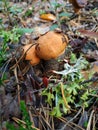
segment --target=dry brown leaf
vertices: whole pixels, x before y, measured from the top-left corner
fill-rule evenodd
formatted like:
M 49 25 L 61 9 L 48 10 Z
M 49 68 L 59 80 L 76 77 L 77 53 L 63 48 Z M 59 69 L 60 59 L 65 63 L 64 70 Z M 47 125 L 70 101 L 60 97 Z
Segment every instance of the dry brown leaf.
M 82 35 L 94 38 L 97 38 L 98 40 L 98 32 L 96 32 L 88 30 L 78 30 Z
M 89 81 L 87 80 L 92 79 L 92 81 L 90 82 L 92 82 L 90 86 L 92 88 L 96 88 L 97 87 L 98 89 L 98 80 L 95 79 L 98 77 L 98 61 L 92 63 L 92 68 L 86 71 L 82 71 L 81 73 L 82 73 L 85 79 L 86 82 L 86 80 Z M 93 77 L 92 78 L 92 76 L 93 76 Z
M 87 1 L 85 0 L 69 0 L 69 2 L 73 5 L 74 9 L 75 12 L 78 13 L 80 9 L 85 7 L 87 3 Z
M 49 27 L 45 26 L 38 26 L 40 27 L 36 26 L 38 27 L 34 27 L 34 32 L 32 32 L 32 35 L 35 35 L 39 37 L 39 36 L 44 34 L 48 32 L 49 31 Z
M 93 63 L 93 69 L 92 67 L 93 72 L 97 72 L 98 74 L 98 61 L 97 61 Z
M 77 22 L 73 20 L 69 20 L 71 21 L 69 22 L 71 26 L 73 26 L 77 27 L 81 26 L 79 22 L 78 24 Z
M 90 75 L 97 73 L 98 73 L 98 61 L 94 62 L 93 61 L 91 69 L 87 70 L 88 71 L 83 71 L 81 72 L 86 80 L 88 80 Z

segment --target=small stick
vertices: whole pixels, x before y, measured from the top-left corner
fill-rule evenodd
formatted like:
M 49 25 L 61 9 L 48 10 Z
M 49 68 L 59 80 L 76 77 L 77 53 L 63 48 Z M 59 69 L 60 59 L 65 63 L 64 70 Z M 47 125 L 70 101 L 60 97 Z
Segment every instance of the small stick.
M 69 109 L 70 107 L 67 102 L 64 94 L 63 85 L 64 84 L 60 83 L 61 84 L 60 88 L 61 86 L 61 91 L 64 102 L 66 108 Z
M 87 128 L 86 130 L 91 130 L 91 124 L 94 113 L 94 110 L 92 110 L 88 123 Z
M 18 104 L 20 104 L 20 87 L 18 83 L 19 83 L 17 75 L 17 68 L 15 66 L 14 71 L 14 72 L 16 80 L 17 85 L 17 89 L 18 93 L 17 91 L 18 99 Z

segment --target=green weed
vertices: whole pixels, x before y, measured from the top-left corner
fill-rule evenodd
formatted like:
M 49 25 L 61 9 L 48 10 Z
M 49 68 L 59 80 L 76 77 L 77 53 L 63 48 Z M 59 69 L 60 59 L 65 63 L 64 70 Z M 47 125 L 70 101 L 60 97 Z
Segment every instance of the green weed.
M 20 103 L 20 107 L 22 114 L 23 118 L 22 118 L 25 123 L 26 123 L 25 127 L 22 123 L 21 125 L 21 121 L 20 123 L 18 128 L 17 128 L 12 124 L 8 122 L 7 121 L 7 125 L 6 123 L 7 130 L 36 130 L 36 128 L 32 128 L 31 126 L 32 124 L 30 120 L 29 115 L 27 111 L 27 109 L 24 101 L 21 101 Z
M 92 89 L 90 92 L 88 89 L 88 84 L 81 84 L 82 81 L 84 81 L 83 75 L 81 74 L 81 70 L 86 68 L 88 64 L 88 62 L 82 57 L 81 56 L 78 60 L 74 54 L 72 54 L 70 60 L 71 60 L 70 62 L 75 64 L 73 64 L 71 65 L 67 63 L 65 65 L 64 64 L 65 70 L 58 72 L 59 71 L 55 71 L 56 74 L 58 74 L 62 75 L 62 82 L 55 86 L 49 86 L 49 88 L 45 89 L 42 93 L 42 95 L 46 96 L 46 102 L 53 108 L 51 112 L 49 113 L 53 116 L 55 116 L 59 117 L 63 114 L 65 113 L 66 114 L 71 110 L 71 106 L 74 106 L 75 108 L 83 106 L 85 108 L 89 106 L 89 101 L 90 97 L 89 93 L 93 93 Z M 65 84 L 63 81 L 65 81 L 66 80 Z M 52 93 L 51 91 L 52 88 Z

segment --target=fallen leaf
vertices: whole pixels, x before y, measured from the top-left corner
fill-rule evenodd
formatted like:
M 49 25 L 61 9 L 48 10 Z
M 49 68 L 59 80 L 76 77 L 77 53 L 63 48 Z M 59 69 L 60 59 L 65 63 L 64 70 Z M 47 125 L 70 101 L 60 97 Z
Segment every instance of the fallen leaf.
M 69 2 L 73 5 L 75 13 L 78 13 L 79 11 L 79 9 L 84 8 L 86 6 L 87 2 L 86 0 L 69 0 Z
M 93 72 L 97 72 L 98 74 L 98 61 L 97 61 L 93 63 L 93 69 L 92 67 Z
M 39 27 L 35 27 L 34 29 L 34 33 L 38 34 L 38 36 L 42 35 L 48 32 L 49 31 L 49 27 L 41 26 Z
M 56 18 L 53 14 L 47 13 L 49 14 L 44 14 L 40 15 L 40 17 L 41 19 L 51 21 L 55 21 L 56 19 Z
M 89 39 L 85 38 L 77 37 L 79 38 L 75 38 L 70 41 L 70 44 L 72 48 L 74 53 L 80 52 L 81 50 L 87 42 L 87 40 Z
M 95 51 L 90 50 L 86 53 L 88 54 L 85 54 L 86 59 L 90 61 L 90 60 L 97 61 L 98 61 L 98 50 L 93 50 Z
M 88 30 L 78 30 L 82 35 L 94 38 L 97 38 L 98 40 L 98 32 L 96 32 Z
M 48 32 L 49 31 L 49 27 L 47 26 L 42 26 L 44 25 L 38 27 L 36 26 L 35 28 L 34 26 L 34 30 L 31 34 L 31 39 L 36 39 L 42 35 Z
M 90 74 L 92 77 L 92 74 L 97 73 L 98 73 L 98 61 L 94 62 L 90 65 L 92 66 L 91 69 L 84 71 L 83 69 L 81 72 L 86 80 L 90 77 Z
M 91 82 L 90 87 L 92 88 L 96 88 L 97 87 L 98 89 L 98 61 L 94 62 L 90 65 L 93 66 L 89 69 L 85 71 L 86 70 L 82 70 L 81 72 L 83 76 L 85 79 L 84 83 L 87 83 Z

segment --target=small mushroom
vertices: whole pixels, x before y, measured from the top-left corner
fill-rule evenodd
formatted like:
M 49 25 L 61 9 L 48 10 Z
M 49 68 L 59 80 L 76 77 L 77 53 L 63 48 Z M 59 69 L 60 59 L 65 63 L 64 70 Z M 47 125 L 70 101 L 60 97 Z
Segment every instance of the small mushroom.
M 36 55 L 35 49 L 35 45 L 31 44 L 28 44 L 24 46 L 23 45 L 24 53 L 26 53 L 26 55 L 25 60 L 29 60 L 32 66 L 36 65 L 40 62 L 40 58 Z
M 36 53 L 39 58 L 45 60 L 55 59 L 61 55 L 61 53 L 62 55 L 67 45 L 68 41 L 68 40 L 67 36 L 61 33 L 58 33 L 54 31 L 51 31 L 42 36 L 38 39 L 38 42 L 35 49 L 36 49 Z

